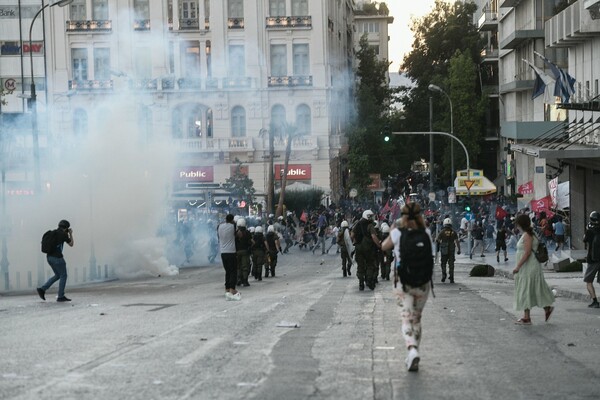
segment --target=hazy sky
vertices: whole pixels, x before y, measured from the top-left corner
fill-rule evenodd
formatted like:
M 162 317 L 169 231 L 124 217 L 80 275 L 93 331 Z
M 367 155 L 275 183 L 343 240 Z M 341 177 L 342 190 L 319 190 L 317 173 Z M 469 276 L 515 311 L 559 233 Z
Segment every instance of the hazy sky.
M 389 34 L 390 38 L 389 45 L 389 53 L 390 59 L 393 63 L 390 67 L 390 71 L 397 72 L 404 55 L 410 51 L 413 40 L 410 28 L 410 21 L 412 17 L 420 17 L 430 12 L 434 4 L 434 0 L 387 0 L 386 3 L 390 9 L 390 13 L 394 18 L 393 24 L 389 25 Z

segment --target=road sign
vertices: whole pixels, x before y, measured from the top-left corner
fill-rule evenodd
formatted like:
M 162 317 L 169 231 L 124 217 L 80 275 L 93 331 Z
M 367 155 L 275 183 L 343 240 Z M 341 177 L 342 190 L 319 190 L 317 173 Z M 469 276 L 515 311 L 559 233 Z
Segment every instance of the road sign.
M 473 180 L 466 180 L 465 179 L 464 184 L 468 191 L 469 190 L 470 190 L 473 185 L 474 185 L 475 181 Z

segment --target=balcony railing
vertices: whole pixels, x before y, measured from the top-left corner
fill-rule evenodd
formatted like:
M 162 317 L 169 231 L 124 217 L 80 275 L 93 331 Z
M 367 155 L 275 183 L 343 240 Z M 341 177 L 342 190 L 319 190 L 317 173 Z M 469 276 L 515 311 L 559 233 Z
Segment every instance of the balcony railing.
M 200 29 L 200 25 L 199 20 L 198 18 L 180 18 L 179 21 L 179 29 L 182 30 L 198 30 Z M 210 29 L 210 25 L 209 18 L 205 18 L 203 29 L 205 30 L 209 30 Z M 172 22 L 170 24 L 170 28 L 168 29 L 172 29 Z
M 499 50 L 496 48 L 485 48 L 481 50 L 481 57 L 483 61 L 485 61 L 491 59 L 497 59 L 499 56 Z
M 254 151 L 253 143 L 251 138 L 208 138 L 206 139 L 177 139 L 176 144 L 179 151 L 188 152 L 217 151 Z
M 313 82 L 312 76 L 268 76 L 268 86 L 273 87 L 294 87 L 303 86 L 307 87 L 312 86 Z
M 317 146 L 317 142 L 316 138 L 309 136 L 302 137 L 292 140 L 292 150 L 314 150 Z M 274 142 L 274 149 L 277 151 L 285 151 L 287 144 L 287 140 L 282 140 L 276 139 Z M 265 148 L 268 148 L 268 141 L 267 139 Z
M 252 78 L 248 77 L 234 77 L 232 78 L 224 78 L 223 81 L 223 87 L 226 88 L 250 88 L 252 83 Z
M 171 90 L 175 89 L 175 78 L 162 78 L 161 81 L 161 85 L 163 90 Z
M 199 20 L 196 18 L 190 19 L 192 18 L 180 18 L 179 21 L 179 26 L 180 30 L 199 30 Z
M 244 27 L 244 18 L 228 18 L 228 28 L 231 29 L 243 29 Z
M 158 85 L 157 79 L 133 79 L 129 80 L 129 86 L 131 90 L 157 90 L 157 83 Z
M 114 86 L 113 84 L 113 80 L 70 80 L 68 83 L 69 90 L 112 90 Z
M 74 20 L 72 21 L 67 21 L 66 23 L 67 27 L 66 28 L 67 32 L 108 32 L 112 31 L 112 20 Z
M 178 78 L 177 82 L 179 89 L 201 89 L 202 84 L 202 80 L 199 78 Z
M 145 31 L 150 30 L 150 20 L 148 19 L 136 19 L 133 26 L 134 30 L 139 31 Z
M 312 28 L 312 16 L 278 16 L 276 17 L 266 17 L 266 29 L 279 28 Z

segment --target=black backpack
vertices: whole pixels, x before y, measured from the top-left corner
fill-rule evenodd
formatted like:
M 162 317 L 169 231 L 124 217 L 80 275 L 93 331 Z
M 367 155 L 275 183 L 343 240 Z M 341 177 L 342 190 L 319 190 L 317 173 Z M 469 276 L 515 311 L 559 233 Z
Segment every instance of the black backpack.
M 431 241 L 427 232 L 423 229 L 418 229 L 412 230 L 402 229 L 400 241 L 400 264 L 398 272 L 404 291 L 406 285 L 413 287 L 421 286 L 431 281 L 432 279 L 434 264 Z
M 50 253 L 54 252 L 59 245 L 59 234 L 58 230 L 49 230 L 43 234 L 41 242 L 41 251 L 46 254 L 50 254 Z

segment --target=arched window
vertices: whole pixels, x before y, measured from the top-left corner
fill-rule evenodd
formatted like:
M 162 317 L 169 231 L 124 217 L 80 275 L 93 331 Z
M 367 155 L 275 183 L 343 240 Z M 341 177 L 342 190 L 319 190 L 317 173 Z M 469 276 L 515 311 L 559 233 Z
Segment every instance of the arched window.
M 73 132 L 76 137 L 81 137 L 87 134 L 88 128 L 88 117 L 86 111 L 82 109 L 75 109 L 73 116 Z
M 283 106 L 278 104 L 273 107 L 271 111 L 271 124 L 270 128 L 273 132 L 274 135 L 280 135 L 283 133 L 282 129 L 284 124 L 286 121 L 286 112 Z
M 297 107 L 296 112 L 296 121 L 297 133 L 303 135 L 309 135 L 311 132 L 311 110 L 306 104 L 302 104 Z
M 237 106 L 232 109 L 231 114 L 231 129 L 232 137 L 242 137 L 246 136 L 246 115 L 245 110 L 242 106 Z
M 184 104 L 177 107 L 173 110 L 172 129 L 173 138 L 178 139 L 191 138 L 212 137 L 213 131 L 213 123 L 212 110 L 204 105 L 198 104 Z

